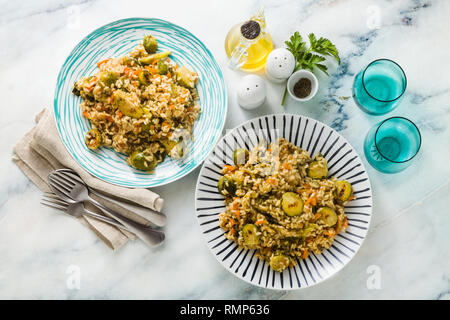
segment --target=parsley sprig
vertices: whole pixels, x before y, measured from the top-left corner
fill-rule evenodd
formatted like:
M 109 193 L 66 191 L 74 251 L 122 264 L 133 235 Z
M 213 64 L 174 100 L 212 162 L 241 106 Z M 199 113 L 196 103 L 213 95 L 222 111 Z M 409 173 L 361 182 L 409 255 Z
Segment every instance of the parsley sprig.
M 326 56 L 333 56 L 340 65 L 340 60 L 338 52 L 334 44 L 331 43 L 328 39 L 321 37 L 318 40 L 313 33 L 308 34 L 309 44 L 309 48 L 298 31 L 291 36 L 289 41 L 285 41 L 288 50 L 293 54 L 296 61 L 294 72 L 300 69 L 308 69 L 312 71 L 316 68 L 328 75 L 327 66 L 322 63 L 326 60 Z M 286 87 L 281 104 L 284 105 L 287 92 L 287 88 Z

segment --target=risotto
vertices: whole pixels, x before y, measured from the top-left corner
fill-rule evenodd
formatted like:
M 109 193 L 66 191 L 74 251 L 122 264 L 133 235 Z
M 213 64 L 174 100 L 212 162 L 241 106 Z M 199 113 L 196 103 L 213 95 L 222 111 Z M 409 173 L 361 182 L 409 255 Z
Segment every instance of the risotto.
M 347 228 L 347 220 L 343 205 L 354 198 L 352 186 L 349 182 L 328 176 L 327 162 L 320 153 L 313 158 L 307 152 L 284 139 L 279 139 L 277 143 L 272 143 L 266 146 L 262 144 L 249 151 L 245 149 L 235 149 L 234 154 L 234 165 L 225 165 L 222 171 L 223 175 L 218 183 L 219 192 L 225 196 L 226 210 L 219 215 L 220 227 L 225 230 L 225 236 L 238 244 L 241 249 L 256 249 L 256 253 L 259 258 L 268 262 L 272 269 L 279 272 L 298 263 L 299 259 L 306 259 L 310 253 L 318 254 L 331 246 L 336 235 Z
M 153 36 L 149 35 L 126 56 L 106 59 L 98 62 L 96 72 L 88 77 L 83 77 L 74 84 L 73 93 L 82 97 L 81 108 L 83 116 L 91 121 L 92 129 L 86 133 L 85 140 L 87 147 L 93 150 L 102 147 L 111 147 L 116 151 L 127 155 L 127 163 L 137 169 L 150 172 L 168 155 L 173 158 L 181 158 L 187 153 L 186 140 L 191 139 L 194 124 L 200 113 L 196 88 L 198 77 L 196 73 L 183 66 L 179 66 L 170 60 L 171 51 L 157 52 L 158 46 L 157 40 Z

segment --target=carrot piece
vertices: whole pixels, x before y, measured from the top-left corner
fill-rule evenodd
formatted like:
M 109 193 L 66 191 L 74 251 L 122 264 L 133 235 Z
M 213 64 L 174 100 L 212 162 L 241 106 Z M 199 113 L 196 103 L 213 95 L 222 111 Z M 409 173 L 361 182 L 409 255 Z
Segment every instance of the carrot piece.
M 240 220 L 240 210 L 236 210 L 235 213 L 235 214 L 238 220 L 239 218 Z
M 232 208 L 233 210 L 237 210 L 239 206 L 239 203 L 237 202 L 233 202 Z
M 348 219 L 345 217 L 343 225 L 344 232 L 348 226 Z
M 124 74 L 127 76 L 129 76 L 131 71 L 131 68 L 127 67 L 125 67 L 124 70 Z
M 261 225 L 266 223 L 268 221 L 264 220 L 258 220 L 254 223 L 257 225 Z
M 276 182 L 276 180 L 272 178 L 268 178 L 267 180 L 266 178 L 266 182 L 269 184 L 275 184 Z
M 225 172 L 232 172 L 237 169 L 235 168 L 237 167 L 235 167 L 231 165 L 225 165 L 224 168 Z
M 313 221 L 314 221 L 318 220 L 321 216 L 321 214 L 320 213 L 316 213 L 314 217 L 313 216 Z
M 157 73 L 157 69 L 151 66 L 145 66 L 145 67 L 150 73 L 155 74 Z
M 354 200 L 356 198 L 353 194 L 346 200 L 349 201 Z
M 82 114 L 85 118 L 90 119 L 90 115 L 87 111 L 83 111 Z
M 229 230 L 229 234 L 231 235 L 234 235 L 235 231 L 234 228 L 232 228 Z
M 309 253 L 307 249 L 305 250 L 304 250 L 302 255 L 302 259 L 306 259 L 307 258 Z
M 110 60 L 109 58 L 107 59 L 102 60 L 97 63 L 97 67 L 100 68 L 100 66 L 104 64 L 105 63 Z
M 285 162 L 283 165 L 284 169 L 290 170 L 291 169 L 291 165 L 290 164 Z
M 122 112 L 120 111 L 118 111 L 117 114 L 119 118 L 122 118 L 123 116 Z
M 310 204 L 314 206 L 317 205 L 317 195 L 314 191 L 314 194 L 307 199 L 305 203 L 306 205 Z
M 95 77 L 92 77 L 92 78 L 85 88 L 88 90 L 92 89 L 95 85 L 97 81 L 97 77 L 93 76 Z

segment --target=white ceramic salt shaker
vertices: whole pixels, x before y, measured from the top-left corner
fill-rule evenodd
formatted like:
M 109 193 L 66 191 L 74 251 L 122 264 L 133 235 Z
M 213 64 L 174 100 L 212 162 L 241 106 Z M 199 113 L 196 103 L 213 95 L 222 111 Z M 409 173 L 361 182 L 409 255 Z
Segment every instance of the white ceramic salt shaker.
M 272 51 L 267 58 L 266 63 L 266 75 L 271 82 L 280 83 L 288 79 L 294 70 L 295 66 L 295 59 L 292 53 L 288 50 L 284 48 L 279 48 Z
M 248 75 L 243 77 L 238 85 L 237 90 L 237 99 L 240 106 L 245 109 L 254 109 L 262 105 L 266 98 L 266 86 L 264 80 L 260 76 L 254 75 Z

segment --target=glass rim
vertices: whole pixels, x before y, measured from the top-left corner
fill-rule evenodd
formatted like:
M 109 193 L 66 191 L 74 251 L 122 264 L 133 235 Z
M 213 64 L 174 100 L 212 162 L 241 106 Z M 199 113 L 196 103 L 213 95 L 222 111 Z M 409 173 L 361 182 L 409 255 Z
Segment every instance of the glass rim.
M 419 129 L 415 123 L 408 119 L 404 117 L 399 116 L 395 116 L 386 119 L 381 122 L 378 126 L 376 131 L 374 135 L 374 143 L 377 151 L 382 157 L 388 161 L 395 163 L 404 163 L 409 161 L 413 159 L 418 153 L 420 149 L 422 142 L 421 134 Z M 398 161 L 392 160 L 387 157 L 382 153 L 378 147 L 377 142 L 377 135 L 380 128 L 386 121 L 392 120 L 393 119 L 402 119 L 407 121 L 413 125 L 417 131 L 419 138 L 419 144 L 417 149 L 413 155 L 407 159 L 402 161 Z
M 394 61 L 390 59 L 385 58 L 381 58 L 373 61 L 368 64 L 364 70 L 361 81 L 364 89 L 367 94 L 372 98 L 377 101 L 382 102 L 392 102 L 398 100 L 405 93 L 407 86 L 407 78 L 405 73 L 403 69 L 399 64 Z M 388 61 L 393 63 L 397 66 L 398 66 L 401 71 L 403 75 L 405 80 L 405 84 L 400 95 L 393 99 L 389 100 L 383 100 L 376 98 L 372 95 L 370 94 L 365 85 L 364 80 L 365 74 L 368 68 L 373 64 L 379 61 Z

